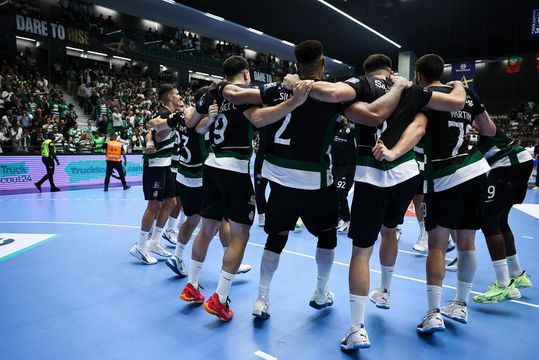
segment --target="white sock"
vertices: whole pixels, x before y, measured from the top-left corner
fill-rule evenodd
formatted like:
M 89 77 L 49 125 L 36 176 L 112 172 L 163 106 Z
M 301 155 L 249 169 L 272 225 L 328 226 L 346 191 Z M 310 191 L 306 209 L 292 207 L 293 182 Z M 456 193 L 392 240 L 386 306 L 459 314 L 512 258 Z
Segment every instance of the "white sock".
M 428 306 L 428 310 L 440 309 L 442 291 L 442 287 L 441 286 L 431 285 L 427 285 L 427 294 Z
M 385 289 L 389 291 L 394 270 L 394 266 L 385 266 L 381 265 L 381 283 L 380 287 L 381 289 Z
M 169 216 L 166 227 L 168 231 L 170 229 L 174 230 L 176 228 L 175 223 L 176 225 L 176 218 L 171 217 Z
M 280 258 L 280 254 L 270 251 L 264 250 L 261 261 L 260 272 L 259 295 L 264 296 L 269 296 L 269 291 L 272 279 L 273 276 L 278 267 Z
M 227 272 L 223 271 L 222 270 L 219 280 L 217 288 L 215 292 L 216 292 L 219 298 L 219 301 L 223 304 L 226 302 L 230 289 L 232 282 L 234 278 L 235 274 L 231 274 Z
M 188 281 L 187 282 L 191 284 L 195 289 L 198 288 L 199 284 L 199 276 L 201 268 L 202 268 L 203 262 L 193 261 L 195 260 L 191 259 L 189 269 L 188 277 Z
M 506 257 L 508 267 L 509 275 L 512 277 L 516 277 L 521 275 L 523 271 L 520 264 L 519 259 L 517 254 L 514 255 Z
M 493 264 L 496 276 L 497 282 L 499 286 L 504 287 L 508 286 L 510 282 L 508 268 L 507 260 L 505 259 L 500 259 L 502 260 L 497 260 L 492 262 Z
M 317 288 L 320 292 L 325 293 L 327 289 L 328 284 L 335 253 L 334 249 L 329 249 L 317 248 L 316 251 L 317 275 Z
M 152 235 L 151 241 L 160 242 L 160 238 L 162 234 L 163 230 L 163 228 L 158 228 L 160 227 L 155 226 L 153 230 Z
M 181 260 L 182 258 L 183 260 L 183 253 L 185 249 L 186 245 L 187 244 L 183 244 L 179 242 L 176 244 L 175 251 L 174 255 Z
M 367 296 L 362 296 L 351 294 L 349 296 L 350 302 L 351 320 L 351 324 L 353 328 L 359 328 L 363 325 L 364 327 L 365 307 L 365 303 L 367 299 Z
M 455 298 L 456 301 L 467 303 L 468 301 L 472 286 L 472 283 L 462 282 L 464 281 L 457 280 L 457 290 Z
M 425 224 L 425 222 L 423 221 L 418 221 L 419 228 L 420 230 L 420 234 L 422 235 L 426 235 Z
M 178 215 L 178 220 L 177 224 L 179 228 L 185 221 L 187 217 L 186 216 L 183 211 L 184 210 L 181 210 L 179 216 Z
M 148 232 L 146 231 L 142 231 L 141 229 L 140 233 L 140 237 L 137 243 L 137 247 L 141 250 L 145 249 L 148 238 Z
M 149 232 L 152 233 L 153 233 L 153 231 L 155 227 L 157 222 L 157 218 L 155 218 L 152 223 L 152 225 Z

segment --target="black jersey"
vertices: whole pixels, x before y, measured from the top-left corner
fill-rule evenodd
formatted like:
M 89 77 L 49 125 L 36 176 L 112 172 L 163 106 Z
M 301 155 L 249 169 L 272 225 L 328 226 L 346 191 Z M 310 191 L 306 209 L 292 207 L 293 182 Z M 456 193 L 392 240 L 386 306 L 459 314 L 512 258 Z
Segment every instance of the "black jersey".
M 172 157 L 174 153 L 174 148 L 176 143 L 177 133 L 175 129 L 179 121 L 181 121 L 182 115 L 178 113 L 173 114 L 165 106 L 161 106 L 153 116 L 152 118 L 159 117 L 163 119 L 167 119 L 167 123 L 172 130 L 160 141 L 157 140 L 155 130 L 152 130 L 152 140 L 156 149 L 156 153 L 150 154 L 144 153 L 144 167 L 161 167 L 170 166 L 172 161 Z
M 464 108 L 458 111 L 446 112 L 424 109 L 423 111 L 428 119 L 427 131 L 424 140 L 424 148 L 426 160 L 425 169 L 426 192 L 438 192 L 451 188 L 480 175 L 490 170 L 488 164 L 475 146 L 469 146 L 467 133 L 471 130 L 473 121 L 475 117 L 485 111 L 484 107 L 476 93 L 466 88 L 467 97 Z M 430 90 L 448 93 L 453 89 L 447 86 L 434 86 Z
M 178 132 L 179 146 L 178 150 L 179 164 L 176 178 L 178 182 L 190 187 L 195 187 L 202 186 L 202 176 L 203 164 L 208 155 L 208 149 L 203 134 L 198 134 L 194 128 L 188 128 L 183 119 L 178 126 Z
M 333 166 L 344 166 L 351 165 L 355 166 L 355 153 L 356 149 L 355 142 L 355 125 L 352 123 L 346 123 L 338 126 L 338 129 L 335 135 L 331 148 L 332 160 Z
M 262 170 L 263 177 L 288 187 L 311 190 L 323 188 L 331 185 L 333 181 L 330 169 L 330 146 L 334 138 L 338 118 L 342 112 L 342 105 L 323 102 L 308 98 L 305 103 L 295 109 L 279 121 L 266 127 L 267 137 L 265 160 Z M 292 96 L 292 92 L 283 88 L 274 98 L 267 100 L 268 105 L 274 105 L 287 100 Z
M 432 93 L 426 89 L 415 85 L 410 88 L 404 90 L 396 108 L 389 118 L 376 128 L 358 124 L 356 128 L 357 153 L 356 160 L 356 181 L 364 182 L 381 187 L 393 186 L 409 179 L 419 174 L 419 169 L 412 150 L 391 162 L 385 161 L 377 161 L 372 154 L 372 148 L 380 139 L 389 150 L 394 147 L 407 127 L 411 124 L 414 118 L 430 100 Z M 391 89 L 392 83 L 387 80 L 369 76 L 359 76 L 361 77 L 348 79 L 345 83 L 353 87 L 356 92 L 356 100 L 370 103 L 382 96 Z
M 255 105 L 234 105 L 221 97 L 219 107 L 219 114 L 215 122 L 210 128 L 210 134 L 211 152 L 206 162 L 207 165 L 227 170 L 244 173 L 249 173 L 249 163 L 252 153 L 252 141 L 254 137 L 254 130 L 252 124 L 242 113 Z M 244 84 L 236 86 L 248 88 Z

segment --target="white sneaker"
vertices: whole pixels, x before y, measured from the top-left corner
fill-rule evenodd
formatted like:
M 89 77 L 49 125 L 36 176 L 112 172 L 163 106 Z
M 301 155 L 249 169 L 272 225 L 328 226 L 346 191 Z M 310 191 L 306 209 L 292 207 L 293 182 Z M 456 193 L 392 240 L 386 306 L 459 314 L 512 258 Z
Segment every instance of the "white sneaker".
M 342 224 L 338 227 L 337 231 L 340 233 L 344 233 L 344 234 L 348 233 L 349 228 L 350 224 L 350 221 L 342 221 Z
M 344 223 L 344 222 L 341 218 L 338 222 L 337 226 L 336 227 L 338 230 Z
M 454 250 L 456 246 L 456 245 L 452 237 L 449 237 L 448 244 L 446 251 L 446 252 L 450 252 Z
M 265 225 L 265 214 L 263 213 L 258 215 L 258 223 L 260 227 L 264 227 Z
M 413 249 L 414 251 L 425 254 L 428 252 L 428 235 L 426 234 L 421 234 L 418 238 L 418 240 L 415 245 L 414 243 Z
M 186 271 L 183 259 L 179 259 L 177 256 L 173 255 L 168 259 L 166 260 L 165 264 L 177 275 L 181 278 L 186 277 L 189 273 Z
M 440 331 L 444 331 L 446 330 L 444 322 L 439 309 L 434 309 L 436 310 L 431 310 L 423 317 L 421 321 L 416 328 L 418 333 L 424 334 L 428 334 Z
M 397 241 L 399 241 L 401 237 L 402 233 L 402 226 L 400 223 L 395 229 L 396 233 L 396 237 Z
M 146 246 L 147 251 L 162 257 L 170 257 L 172 254 L 168 251 L 165 248 L 161 243 L 157 241 L 152 240 L 147 242 L 147 248 Z
M 538 186 L 534 186 L 532 189 L 532 190 L 537 191 L 539 190 L 539 187 Z
M 346 333 L 342 340 L 340 345 L 342 350 L 355 350 L 361 348 L 367 348 L 371 346 L 368 336 L 367 332 L 363 325 L 359 328 L 351 327 Z
M 318 288 L 314 292 L 312 297 L 309 303 L 310 306 L 316 309 L 321 309 L 330 306 L 332 306 L 334 302 L 335 296 L 331 291 L 327 290 L 325 292 L 321 292 Z
M 251 265 L 247 264 L 240 264 L 240 267 L 238 269 L 236 274 L 241 274 L 249 272 L 252 268 Z
M 267 319 L 270 317 L 269 304 L 269 299 L 268 297 L 263 295 L 259 295 L 255 303 L 253 308 L 252 315 L 256 317 L 257 318 L 263 319 Z
M 157 259 L 149 254 L 147 250 L 146 249 L 142 250 L 140 250 L 136 244 L 130 249 L 130 254 L 138 259 L 145 264 L 150 265 L 156 264 L 157 263 Z
M 467 303 L 454 300 L 447 306 L 441 308 L 441 314 L 446 317 L 450 319 L 454 320 L 460 323 L 467 324 L 468 314 Z
M 445 266 L 446 271 L 455 272 L 457 271 L 458 263 L 458 258 L 455 258 L 452 260 L 447 264 Z
M 377 307 L 383 309 L 389 309 L 390 307 L 390 292 L 386 289 L 380 289 L 380 288 L 370 293 L 369 298 L 376 306 Z
M 162 235 L 162 236 L 168 243 L 168 245 L 172 246 L 176 246 L 177 242 L 177 232 L 174 230 L 170 228 L 171 229 L 167 229 Z

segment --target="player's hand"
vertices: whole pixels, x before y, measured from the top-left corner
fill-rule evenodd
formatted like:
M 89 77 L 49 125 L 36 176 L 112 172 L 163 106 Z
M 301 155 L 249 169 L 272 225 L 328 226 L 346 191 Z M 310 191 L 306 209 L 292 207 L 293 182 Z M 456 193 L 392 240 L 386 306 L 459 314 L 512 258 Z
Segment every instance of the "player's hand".
M 390 80 L 393 82 L 393 86 L 398 86 L 404 88 L 404 89 L 409 88 L 412 86 L 412 82 L 405 78 L 401 76 L 397 76 L 394 75 L 390 76 Z
M 292 90 L 293 89 L 295 84 L 300 81 L 299 75 L 295 74 L 287 74 L 284 78 L 282 82 L 282 86 L 287 89 L 290 90 Z
M 146 147 L 145 152 L 145 153 L 150 155 L 155 153 L 156 151 L 156 150 L 155 146 L 148 146 L 150 147 Z
M 216 100 L 214 100 L 212 105 L 209 106 L 208 111 L 208 116 L 209 116 L 211 121 L 213 122 L 217 116 L 219 111 L 219 107 Z
M 372 152 L 376 160 L 381 161 L 385 160 L 388 161 L 393 161 L 397 158 L 397 154 L 393 151 L 388 149 L 383 143 L 380 139 L 379 142 L 373 147 Z
M 299 106 L 305 102 L 311 90 L 314 83 L 314 81 L 312 80 L 303 80 L 305 81 L 301 81 L 297 82 L 293 89 L 293 97 L 290 99 L 296 107 Z

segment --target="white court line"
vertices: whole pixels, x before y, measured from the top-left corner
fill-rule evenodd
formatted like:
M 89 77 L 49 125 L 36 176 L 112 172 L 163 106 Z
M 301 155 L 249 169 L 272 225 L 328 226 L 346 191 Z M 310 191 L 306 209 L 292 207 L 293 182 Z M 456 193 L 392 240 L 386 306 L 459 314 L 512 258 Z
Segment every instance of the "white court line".
M 139 229 L 140 226 L 127 225 L 95 223 L 73 222 L 61 222 L 39 221 L 0 221 L 0 224 L 51 224 L 74 225 L 99 226 L 110 227 L 130 228 Z M 395 274 L 394 277 L 408 280 L 419 283 L 426 284 L 426 280 Z M 313 259 L 316 257 L 310 255 L 284 249 L 283 252 L 302 257 Z M 539 309 L 539 305 L 516 300 L 508 300 L 511 302 L 535 308 Z M 265 245 L 249 242 L 248 245 L 264 248 Z M 349 267 L 349 264 L 337 261 L 334 261 L 334 264 Z M 446 285 L 442 285 L 445 288 L 456 290 L 456 287 Z M 369 271 L 380 274 L 379 270 L 370 269 Z M 479 292 L 471 291 L 472 294 L 482 294 Z
M 257 350 L 254 354 L 254 355 L 266 360 L 278 360 L 277 358 L 266 353 L 260 350 Z
M 528 236 L 524 236 L 523 234 L 522 238 L 530 239 L 534 239 L 534 237 Z

